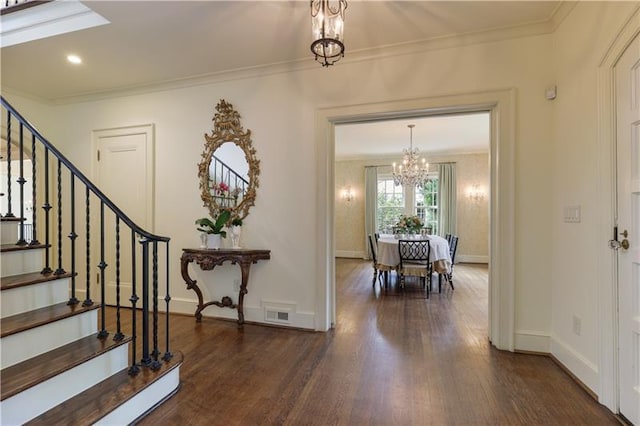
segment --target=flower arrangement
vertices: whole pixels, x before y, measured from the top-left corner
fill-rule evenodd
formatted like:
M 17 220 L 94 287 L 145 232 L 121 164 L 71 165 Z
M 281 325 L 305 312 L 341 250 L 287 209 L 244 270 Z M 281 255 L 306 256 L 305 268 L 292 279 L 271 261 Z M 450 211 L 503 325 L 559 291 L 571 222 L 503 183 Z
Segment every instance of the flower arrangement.
M 225 196 L 229 192 L 230 188 L 228 185 L 223 182 L 221 182 L 217 184 L 213 184 L 210 189 L 217 195 L 221 196 Z
M 396 231 L 402 233 L 419 233 L 421 229 L 422 229 L 424 225 L 421 219 L 417 216 L 406 216 L 402 215 L 399 219 L 395 227 Z
M 195 220 L 195 224 L 200 225 L 196 230 L 209 234 L 220 234 L 221 238 L 226 238 L 226 231 L 222 230 L 229 220 L 231 216 L 231 211 L 226 209 L 221 211 L 221 212 L 215 220 L 215 222 L 208 218 L 203 218 Z

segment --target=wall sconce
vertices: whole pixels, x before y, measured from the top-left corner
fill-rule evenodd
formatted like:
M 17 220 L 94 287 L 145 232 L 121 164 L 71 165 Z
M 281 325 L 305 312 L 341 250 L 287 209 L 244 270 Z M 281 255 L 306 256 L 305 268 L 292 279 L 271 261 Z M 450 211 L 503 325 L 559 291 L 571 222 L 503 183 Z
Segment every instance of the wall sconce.
M 341 198 L 346 201 L 349 202 L 351 202 L 354 198 L 354 193 L 351 188 L 352 187 L 347 187 L 341 191 Z
M 473 201 L 478 202 L 483 200 L 485 196 L 484 190 L 478 185 L 474 185 L 468 189 L 467 194 L 468 198 Z

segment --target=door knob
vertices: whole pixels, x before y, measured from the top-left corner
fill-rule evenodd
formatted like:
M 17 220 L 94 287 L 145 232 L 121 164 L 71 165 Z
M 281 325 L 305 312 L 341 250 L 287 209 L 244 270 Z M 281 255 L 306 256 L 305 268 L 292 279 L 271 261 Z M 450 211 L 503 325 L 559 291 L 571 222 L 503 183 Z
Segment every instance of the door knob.
M 624 249 L 626 250 L 629 249 L 630 245 L 628 240 L 627 239 L 623 239 L 620 243 L 620 246 Z

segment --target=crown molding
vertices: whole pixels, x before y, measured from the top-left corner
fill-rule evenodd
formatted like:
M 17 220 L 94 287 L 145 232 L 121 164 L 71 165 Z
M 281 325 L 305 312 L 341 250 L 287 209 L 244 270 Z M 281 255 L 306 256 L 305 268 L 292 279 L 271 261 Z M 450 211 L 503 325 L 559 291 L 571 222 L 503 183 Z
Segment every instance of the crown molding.
M 352 51 L 335 66 L 339 67 L 343 65 L 406 55 L 414 55 L 436 50 L 455 48 L 549 34 L 555 30 L 574 7 L 576 2 L 561 2 L 548 19 L 513 26 L 490 29 L 477 32 L 458 34 L 366 49 Z M 296 72 L 312 69 L 319 69 L 310 56 L 300 59 L 251 67 L 241 68 L 177 79 L 123 87 L 102 91 L 85 92 L 46 100 L 47 103 L 58 105 L 85 102 L 165 91 L 210 84 L 215 84 L 252 78 L 258 78 L 278 74 Z

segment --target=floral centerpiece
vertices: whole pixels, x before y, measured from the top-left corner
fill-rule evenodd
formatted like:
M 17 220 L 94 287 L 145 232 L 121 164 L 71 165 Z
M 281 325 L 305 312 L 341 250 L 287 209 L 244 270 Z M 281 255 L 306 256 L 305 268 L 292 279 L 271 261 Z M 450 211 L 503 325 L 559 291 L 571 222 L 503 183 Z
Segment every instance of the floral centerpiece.
M 424 225 L 421 219 L 417 216 L 406 216 L 402 215 L 399 219 L 394 228 L 398 233 L 416 234 L 420 232 Z

